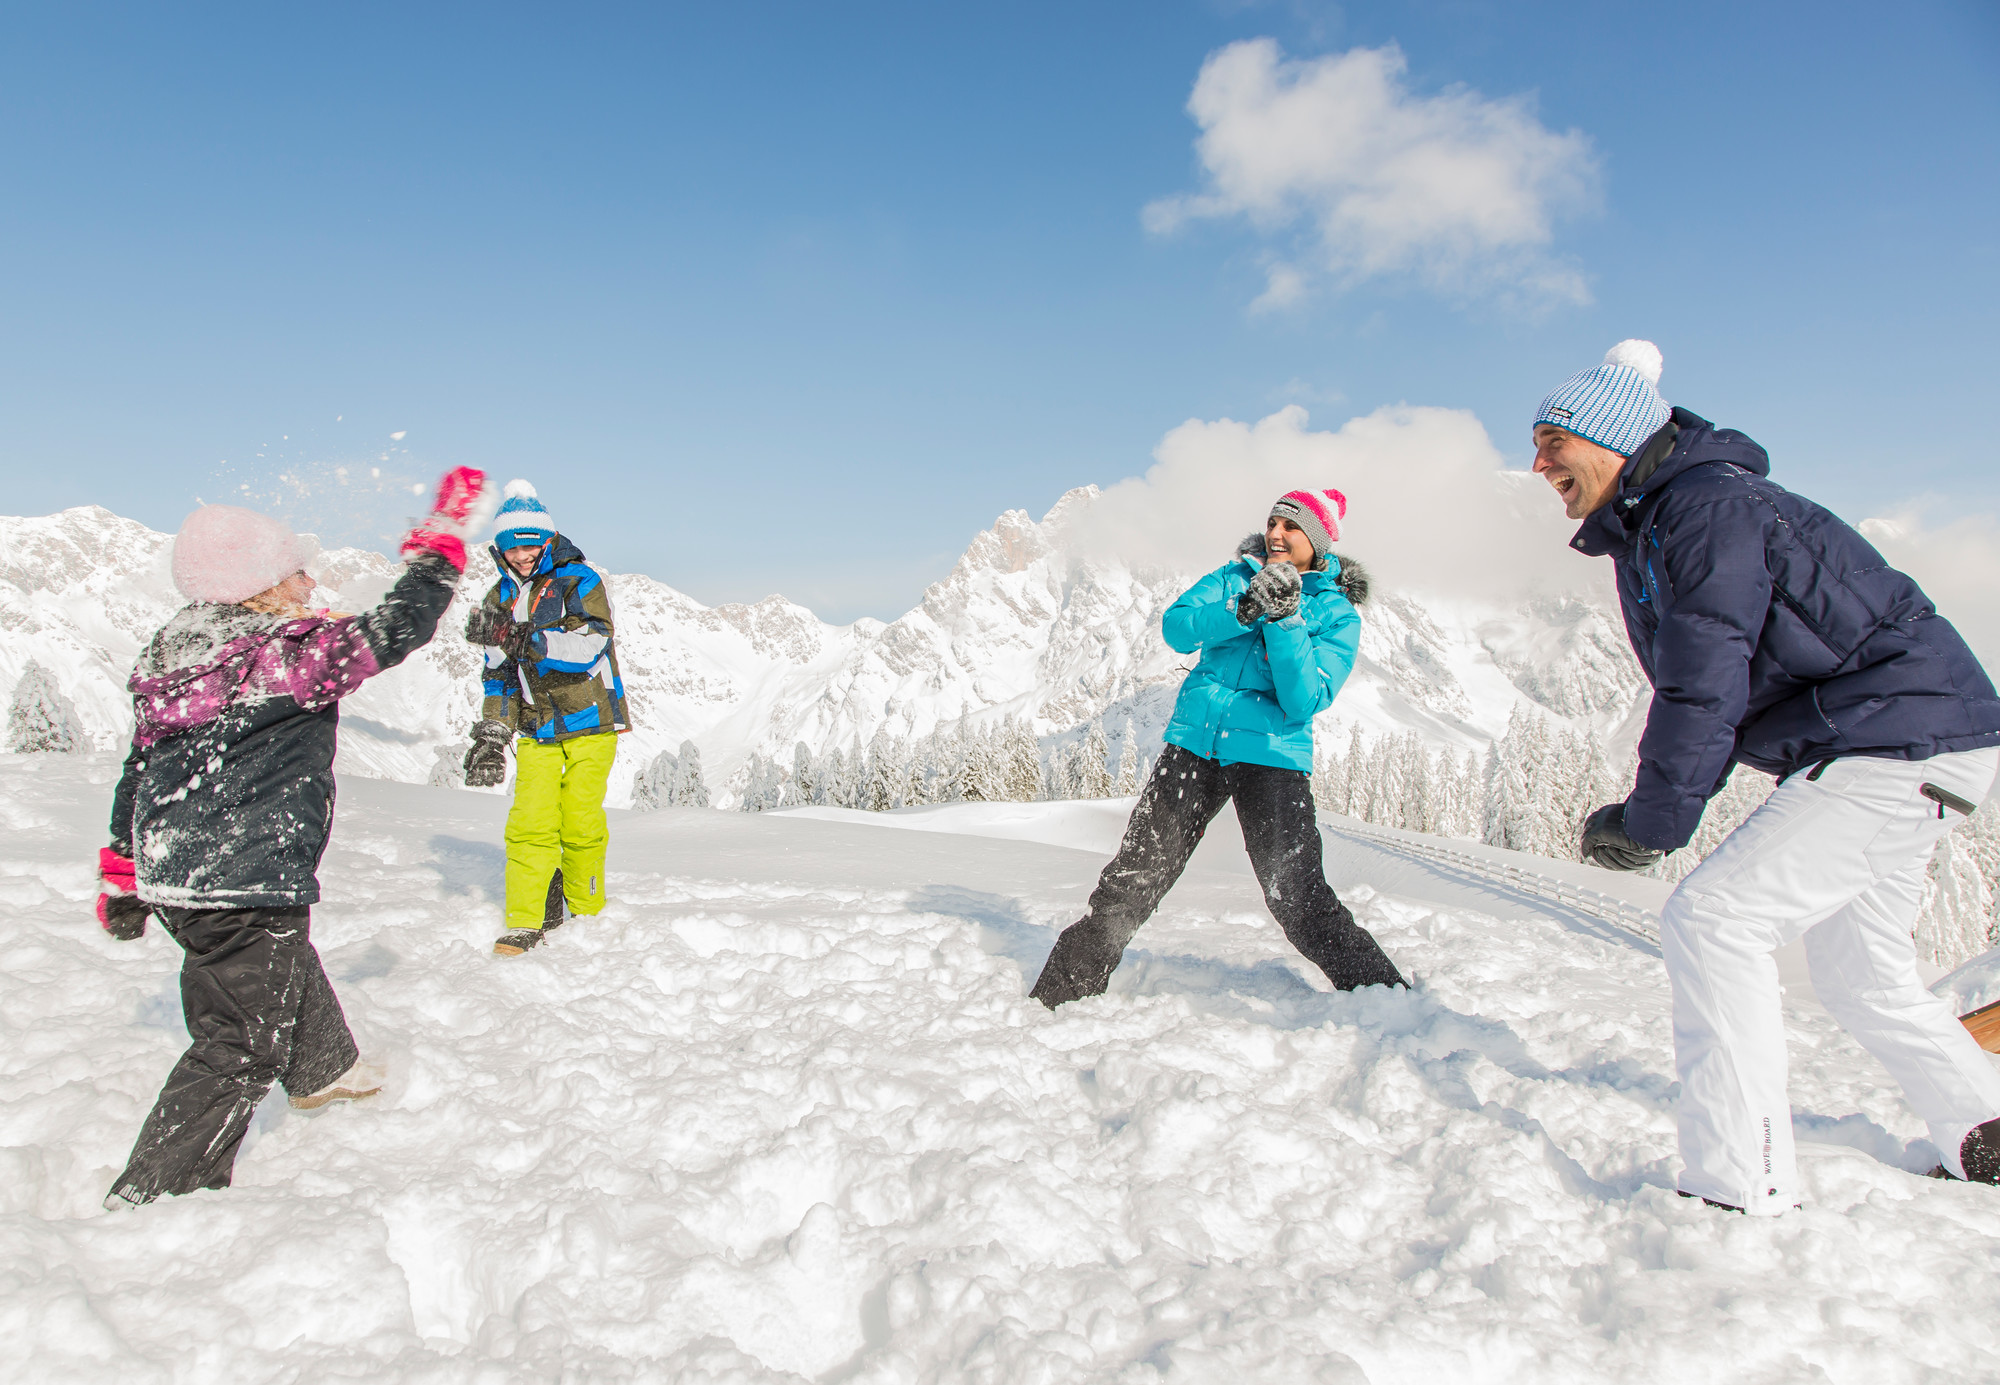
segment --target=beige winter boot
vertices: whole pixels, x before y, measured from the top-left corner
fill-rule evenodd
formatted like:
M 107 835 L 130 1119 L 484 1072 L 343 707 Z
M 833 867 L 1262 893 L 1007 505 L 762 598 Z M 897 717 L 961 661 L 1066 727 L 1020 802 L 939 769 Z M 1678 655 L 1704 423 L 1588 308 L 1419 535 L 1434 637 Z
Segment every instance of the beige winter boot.
M 312 1110 L 337 1101 L 364 1099 L 377 1094 L 383 1085 L 384 1075 L 378 1066 L 363 1059 L 358 1059 L 347 1071 L 325 1087 L 306 1095 L 291 1095 L 288 1102 L 293 1109 Z

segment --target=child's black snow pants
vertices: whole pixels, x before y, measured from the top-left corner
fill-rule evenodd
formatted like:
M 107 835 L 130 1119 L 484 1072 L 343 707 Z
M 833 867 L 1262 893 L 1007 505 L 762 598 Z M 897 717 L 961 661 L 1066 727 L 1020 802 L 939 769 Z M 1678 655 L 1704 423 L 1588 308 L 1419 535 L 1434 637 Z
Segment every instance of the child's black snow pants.
M 1101 876 L 1082 919 L 1062 932 L 1031 994 L 1051 1008 L 1070 1000 L 1103 993 L 1124 949 L 1180 875 L 1213 818 L 1233 798 L 1249 855 L 1269 908 L 1293 945 L 1340 989 L 1407 984 L 1369 932 L 1358 925 L 1326 881 L 1309 776 L 1299 771 L 1245 763 L 1224 765 L 1169 744 L 1146 783 L 1118 851 Z
M 309 935 L 309 908 L 200 910 L 163 908 L 156 911 L 185 953 L 180 980 L 184 1017 L 192 1042 L 167 1079 L 112 1193 L 133 1202 L 229 1185 L 235 1155 L 255 1110 L 276 1080 L 293 1096 L 304 1096 L 329 1085 L 355 1063 L 359 1053 Z

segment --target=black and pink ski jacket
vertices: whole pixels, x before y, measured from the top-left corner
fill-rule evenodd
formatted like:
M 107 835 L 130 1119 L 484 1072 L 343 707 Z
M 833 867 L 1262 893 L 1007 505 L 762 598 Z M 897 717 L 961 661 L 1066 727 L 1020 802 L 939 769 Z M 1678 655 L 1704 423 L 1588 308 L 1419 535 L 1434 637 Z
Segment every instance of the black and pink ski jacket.
M 413 560 L 379 606 L 360 616 L 281 618 L 233 604 L 197 603 L 184 608 L 152 639 L 129 680 L 136 720 L 133 744 L 112 802 L 111 846 L 135 862 L 138 897 L 150 903 L 190 908 L 261 908 L 312 904 L 320 897 L 315 871 L 329 839 L 335 793 L 332 765 L 337 746 L 338 700 L 429 641 L 455 589 L 457 573 L 440 557 Z

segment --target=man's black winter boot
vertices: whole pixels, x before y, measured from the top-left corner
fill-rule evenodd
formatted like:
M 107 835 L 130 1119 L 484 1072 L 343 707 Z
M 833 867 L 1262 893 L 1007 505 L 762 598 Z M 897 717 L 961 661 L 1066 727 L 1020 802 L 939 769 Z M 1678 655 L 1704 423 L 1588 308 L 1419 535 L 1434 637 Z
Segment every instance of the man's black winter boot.
M 1113 954 L 1088 919 L 1067 928 L 1059 937 L 1030 995 L 1052 1010 L 1063 1003 L 1105 993 L 1111 973 L 1122 955 L 1122 950 Z
M 545 903 L 544 919 L 542 925 L 543 932 L 559 927 L 567 920 L 562 872 L 559 868 L 553 875 Z
M 1972 1129 L 1962 1142 L 1960 1152 L 1967 1181 L 2000 1186 L 2000 1117 Z

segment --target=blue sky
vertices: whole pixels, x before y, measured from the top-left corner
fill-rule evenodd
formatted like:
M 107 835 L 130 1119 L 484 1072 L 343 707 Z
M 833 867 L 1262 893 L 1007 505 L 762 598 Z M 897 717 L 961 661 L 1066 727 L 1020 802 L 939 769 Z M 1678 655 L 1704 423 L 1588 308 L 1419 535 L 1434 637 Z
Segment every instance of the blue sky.
M 1067 487 L 1143 472 L 1160 437 L 1188 417 L 1253 419 L 1299 401 L 1324 428 L 1396 401 L 1474 409 L 1512 461 L 1526 463 L 1526 422 L 1542 392 L 1629 334 L 1661 343 L 1667 397 L 1765 442 L 1779 478 L 1858 519 L 1904 497 L 1932 494 L 1949 513 L 2000 508 L 1989 440 L 2000 274 L 2000 11 L 1990 4 L 1362 4 L 756 4 L 723 6 L 12 6 L 0 20 L 0 450 L 13 514 L 94 502 L 170 529 L 197 497 L 280 496 L 280 472 L 321 483 L 293 512 L 337 540 L 367 538 L 409 507 L 402 496 L 327 491 L 332 467 L 421 476 L 458 462 L 531 478 L 594 561 L 656 576 L 711 602 L 781 591 L 833 618 L 898 614 L 1002 508 L 1043 510 Z M 1532 166 L 1527 239 L 1471 247 L 1447 225 L 1431 258 L 1378 267 L 1345 241 L 1357 203 L 1282 182 L 1262 209 L 1219 192 L 1232 166 L 1204 162 L 1187 104 L 1208 59 L 1255 38 L 1275 43 L 1280 87 L 1358 50 L 1400 51 L 1391 110 L 1413 130 L 1442 118 L 1511 121 Z M 1257 306 L 1276 269 L 1294 274 L 1280 304 Z

